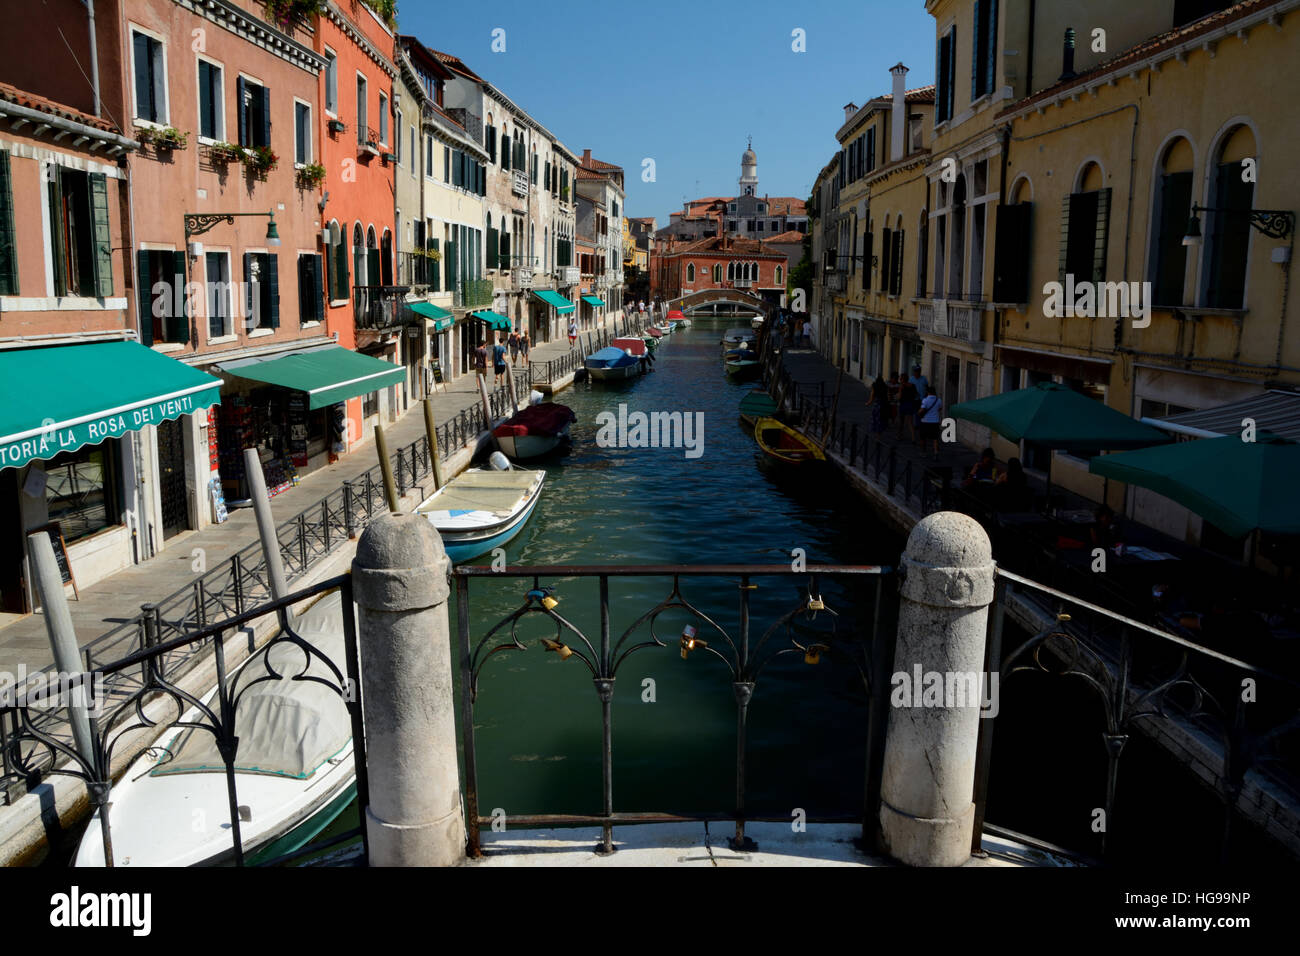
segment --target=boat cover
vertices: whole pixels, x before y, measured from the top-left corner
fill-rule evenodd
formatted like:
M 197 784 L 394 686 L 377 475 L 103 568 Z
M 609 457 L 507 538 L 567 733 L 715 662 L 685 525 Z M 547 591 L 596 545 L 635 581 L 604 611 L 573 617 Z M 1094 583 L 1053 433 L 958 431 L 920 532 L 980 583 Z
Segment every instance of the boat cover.
M 545 402 L 528 406 L 494 429 L 493 434 L 498 437 L 535 435 L 548 437 L 558 434 L 576 420 L 574 412 L 566 405 L 549 402 Z
M 621 349 L 610 346 L 602 349 L 591 355 L 586 357 L 585 362 L 588 367 L 601 368 L 617 368 L 636 363 L 640 359 L 629 355 Z
M 644 334 L 654 338 L 660 338 L 663 334 L 657 327 L 651 326 L 644 329 Z
M 774 415 L 777 410 L 776 403 L 767 393 L 756 391 L 744 396 L 739 405 L 740 414 L 756 417 L 765 417 Z
M 338 679 L 324 662 L 292 642 L 279 642 L 258 653 L 233 676 L 232 695 L 237 695 L 235 731 L 239 739 L 235 763 L 236 771 L 305 779 L 346 748 L 353 734 L 349 712 L 337 689 Z M 293 631 L 347 674 L 340 593 L 334 590 L 295 620 Z M 190 727 L 171 739 L 151 773 L 155 776 L 200 772 L 225 772 L 225 765 L 210 731 Z M 297 680 L 299 676 L 327 681 L 332 687 L 313 680 Z M 218 705 L 215 700 L 208 704 L 215 710 Z
M 435 527 L 441 528 L 463 523 L 452 520 L 482 512 L 502 518 L 507 517 L 523 505 L 536 479 L 537 472 L 521 469 L 502 471 L 484 468 L 466 470 L 416 508 L 417 513 L 427 515 L 445 515 L 447 520 L 435 522 Z M 482 524 L 475 518 L 470 524 Z
M 643 338 L 624 337 L 611 339 L 611 346 L 623 350 L 630 352 L 633 356 L 642 356 L 646 354 L 647 347 Z

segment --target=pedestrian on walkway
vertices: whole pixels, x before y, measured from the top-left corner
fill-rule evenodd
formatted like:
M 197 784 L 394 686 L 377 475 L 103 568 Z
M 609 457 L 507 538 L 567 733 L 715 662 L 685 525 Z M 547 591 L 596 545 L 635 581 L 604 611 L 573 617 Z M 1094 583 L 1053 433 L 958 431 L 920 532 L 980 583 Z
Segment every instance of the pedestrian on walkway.
M 499 386 L 503 383 L 502 379 L 507 371 L 506 357 L 507 351 L 504 334 L 499 337 L 499 339 L 493 347 L 493 368 L 495 376 L 495 384 Z
M 526 363 L 529 359 L 529 349 L 530 347 L 528 330 L 523 330 L 520 335 L 519 342 L 520 351 Z
M 929 393 L 929 381 L 921 372 L 920 364 L 913 364 L 911 375 L 908 380 L 916 392 L 918 404 L 915 419 L 918 430 L 921 422 L 920 405 Z M 923 440 L 918 434 L 918 441 Z
M 887 423 L 889 399 L 888 394 L 888 388 L 883 378 L 878 374 L 870 387 L 870 396 L 866 404 L 870 412 L 870 429 L 873 434 L 880 434 L 885 430 Z
M 518 331 L 512 329 L 508 341 L 511 359 L 510 360 L 512 366 L 517 363 L 520 347 L 520 336 Z
M 487 359 L 488 355 L 487 342 L 486 338 L 480 341 L 473 354 L 473 365 L 476 373 L 481 377 L 487 375 Z
M 933 454 L 933 458 L 937 459 L 939 455 L 939 440 L 942 404 L 933 387 L 929 386 L 925 397 L 920 404 L 920 440 L 923 453 L 927 441 L 931 443 Z
M 571 320 L 568 329 L 568 336 L 570 347 L 572 348 L 578 333 L 578 327 L 575 320 Z
M 899 392 L 897 422 L 897 437 L 902 440 L 904 427 L 906 422 L 909 441 L 915 442 L 917 438 L 916 415 L 919 405 L 919 397 L 915 386 L 910 379 L 905 379 L 901 374 L 895 377 L 899 380 Z

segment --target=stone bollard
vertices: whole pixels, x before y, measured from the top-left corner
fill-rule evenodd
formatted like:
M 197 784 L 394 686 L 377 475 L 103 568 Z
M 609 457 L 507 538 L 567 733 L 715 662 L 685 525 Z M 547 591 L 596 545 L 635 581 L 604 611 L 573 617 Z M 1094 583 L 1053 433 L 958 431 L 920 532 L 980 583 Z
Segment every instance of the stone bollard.
M 465 834 L 459 786 L 448 607 L 447 561 L 440 537 L 428 521 L 417 515 L 384 514 L 372 521 L 360 538 L 352 568 L 354 594 L 359 613 L 358 628 L 370 804 L 366 816 L 371 866 L 446 866 L 465 858 Z
M 994 596 L 994 567 L 989 539 L 981 526 L 969 516 L 942 511 L 924 518 L 911 530 L 901 564 L 906 576 L 902 589 L 881 790 L 880 818 L 885 849 L 896 859 L 911 866 L 958 866 L 970 858 L 974 815 L 973 791 L 985 651 L 987 609 Z M 943 684 L 941 700 L 926 699 L 917 678 L 937 673 Z M 900 692 L 910 689 L 910 701 Z

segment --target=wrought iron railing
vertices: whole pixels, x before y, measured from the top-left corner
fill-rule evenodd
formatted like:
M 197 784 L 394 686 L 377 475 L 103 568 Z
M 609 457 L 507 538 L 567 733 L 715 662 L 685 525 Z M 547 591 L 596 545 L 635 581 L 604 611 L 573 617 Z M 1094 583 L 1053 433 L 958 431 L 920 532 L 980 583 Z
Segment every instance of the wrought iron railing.
M 867 742 L 862 779 L 866 779 L 866 803 L 835 817 L 809 817 L 808 822 L 860 820 L 866 846 L 878 850 L 877 823 L 894 642 L 882 623 L 894 590 L 883 585 L 891 569 L 873 566 L 813 566 L 797 571 L 788 566 L 741 565 L 614 567 L 561 566 L 492 568 L 463 566 L 453 570 L 457 598 L 468 855 L 481 856 L 480 828 L 494 825 L 494 818 L 479 813 L 475 706 L 481 693 L 490 693 L 491 684 L 481 685 L 484 663 L 498 652 L 554 652 L 561 660 L 577 659 L 589 669 L 602 712 L 600 814 L 510 814 L 507 826 L 600 825 L 604 834 L 597 852 L 612 853 L 614 826 L 655 822 L 734 820 L 733 849 L 754 849 L 754 842 L 745 836 L 746 821 L 757 818 L 746 812 L 747 716 L 761 674 L 772 661 L 787 655 L 802 655 L 805 664 L 843 663 L 862 687 L 868 708 Z M 611 713 L 617 674 L 628 657 L 641 651 L 664 653 L 669 648 L 687 658 L 694 655 L 723 662 L 718 672 L 736 706 L 735 802 L 733 809 L 674 812 L 616 812 L 613 791 L 613 732 Z M 481 631 L 471 629 L 471 582 L 478 578 L 493 582 L 493 604 L 501 600 L 499 584 L 524 581 L 522 603 L 494 625 Z M 613 623 L 612 613 L 627 606 L 610 602 L 611 584 L 628 580 L 664 580 L 666 596 L 626 625 Z M 687 598 L 684 581 L 703 591 L 709 582 L 735 581 L 738 586 L 737 623 L 729 630 Z M 758 581 L 802 592 L 799 600 L 768 623 L 756 642 L 751 640 L 751 600 Z M 862 582 L 871 604 L 860 615 L 833 608 L 822 595 L 821 584 L 842 585 Z M 598 606 L 579 608 L 570 619 L 555 610 L 567 582 L 596 581 L 599 589 Z M 668 612 L 686 615 L 696 623 L 671 636 L 656 633 L 656 619 Z M 541 617 L 555 635 L 525 644 L 519 628 Z
M 410 286 L 381 286 L 355 285 L 354 290 L 354 315 L 356 328 L 376 330 L 401 326 L 418 322 L 418 318 L 411 310 L 405 299 L 410 290 Z
M 79 648 L 86 672 L 102 670 L 105 664 L 161 643 L 171 645 L 180 637 L 229 616 L 242 614 L 272 597 L 260 542 L 253 541 L 228 559 L 196 575 L 192 583 L 142 607 L 142 611 Z M 362 532 L 375 515 L 387 513 L 380 467 L 376 465 L 277 527 L 276 534 L 287 580 L 295 582 Z M 398 448 L 389 456 L 399 496 L 415 488 L 432 490 L 432 472 L 427 439 L 423 437 Z M 479 400 L 437 425 L 438 446 L 442 460 L 474 441 L 488 428 Z M 10 803 L 25 790 L 25 776 L 11 761 L 2 741 L 16 730 L 7 714 L 0 711 L 0 802 Z M 183 650 L 167 650 L 158 663 L 164 678 L 173 682 L 194 666 L 205 647 L 202 642 L 185 644 Z M 59 715 L 51 713 L 34 718 L 43 734 L 70 741 L 68 728 Z M 489 392 L 489 408 L 493 421 L 510 415 L 509 392 L 504 385 Z M 107 690 L 118 696 L 139 690 L 137 676 L 127 671 L 113 673 Z M 530 369 L 514 369 L 517 400 L 525 403 L 531 387 Z
M 398 257 L 398 282 L 415 287 L 434 286 L 436 292 L 440 277 L 441 261 L 418 252 L 399 252 Z
M 87 787 L 92 807 L 98 814 L 105 864 L 113 867 L 111 786 L 114 756 L 119 747 L 138 747 L 140 734 L 158 741 L 169 728 L 212 735 L 224 766 L 231 850 L 208 862 L 233 861 L 238 867 L 246 863 L 238 787 L 236 711 L 244 694 L 259 683 L 281 678 L 275 667 L 267 666 L 268 673 L 241 682 L 225 656 L 239 644 L 234 638 L 268 615 L 276 615 L 279 630 L 257 653 L 272 654 L 278 646 L 293 645 L 298 651 L 276 657 L 276 665 L 293 669 L 291 677 L 323 684 L 339 695 L 351 715 L 351 746 L 358 805 L 369 805 L 362 717 L 362 695 L 350 575 L 340 575 L 280 598 L 266 602 L 162 641 L 151 626 L 148 643 L 114 660 L 86 665 L 88 672 L 110 690 L 98 700 L 90 692 L 96 681 L 87 685 L 89 738 L 79 743 L 49 730 L 53 723 L 66 724 L 75 692 L 59 687 L 54 694 L 6 702 L 0 712 L 6 768 L 32 785 L 55 774 L 80 778 Z M 340 618 L 346 661 L 331 660 L 309 640 L 296 632 L 288 611 L 294 604 L 337 590 L 340 594 Z M 195 658 L 197 651 L 211 647 L 217 677 L 212 694 L 200 696 L 179 686 L 174 660 Z M 364 826 L 347 835 L 366 840 Z M 183 812 L 179 805 L 159 812 Z M 316 661 L 322 665 L 306 676 Z

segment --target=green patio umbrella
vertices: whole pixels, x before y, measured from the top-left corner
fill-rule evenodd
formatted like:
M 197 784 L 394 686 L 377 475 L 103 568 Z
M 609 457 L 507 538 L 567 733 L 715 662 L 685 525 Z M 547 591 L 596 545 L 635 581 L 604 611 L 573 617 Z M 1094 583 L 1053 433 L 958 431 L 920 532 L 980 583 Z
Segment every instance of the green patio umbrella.
M 1234 435 L 1192 441 L 1092 458 L 1090 472 L 1149 489 L 1189 508 L 1231 536 L 1238 537 L 1256 530 L 1285 535 L 1300 534 L 1300 497 L 1296 493 L 1296 475 L 1300 473 L 1300 444 L 1262 431 L 1253 443 Z
M 1033 387 L 1020 389 L 957 404 L 948 410 L 954 416 L 985 425 L 1011 441 L 1025 440 L 1052 449 L 1103 449 L 1108 450 L 1140 448 L 1172 441 L 1168 434 L 1138 421 L 1064 385 L 1052 382 L 1042 382 Z

